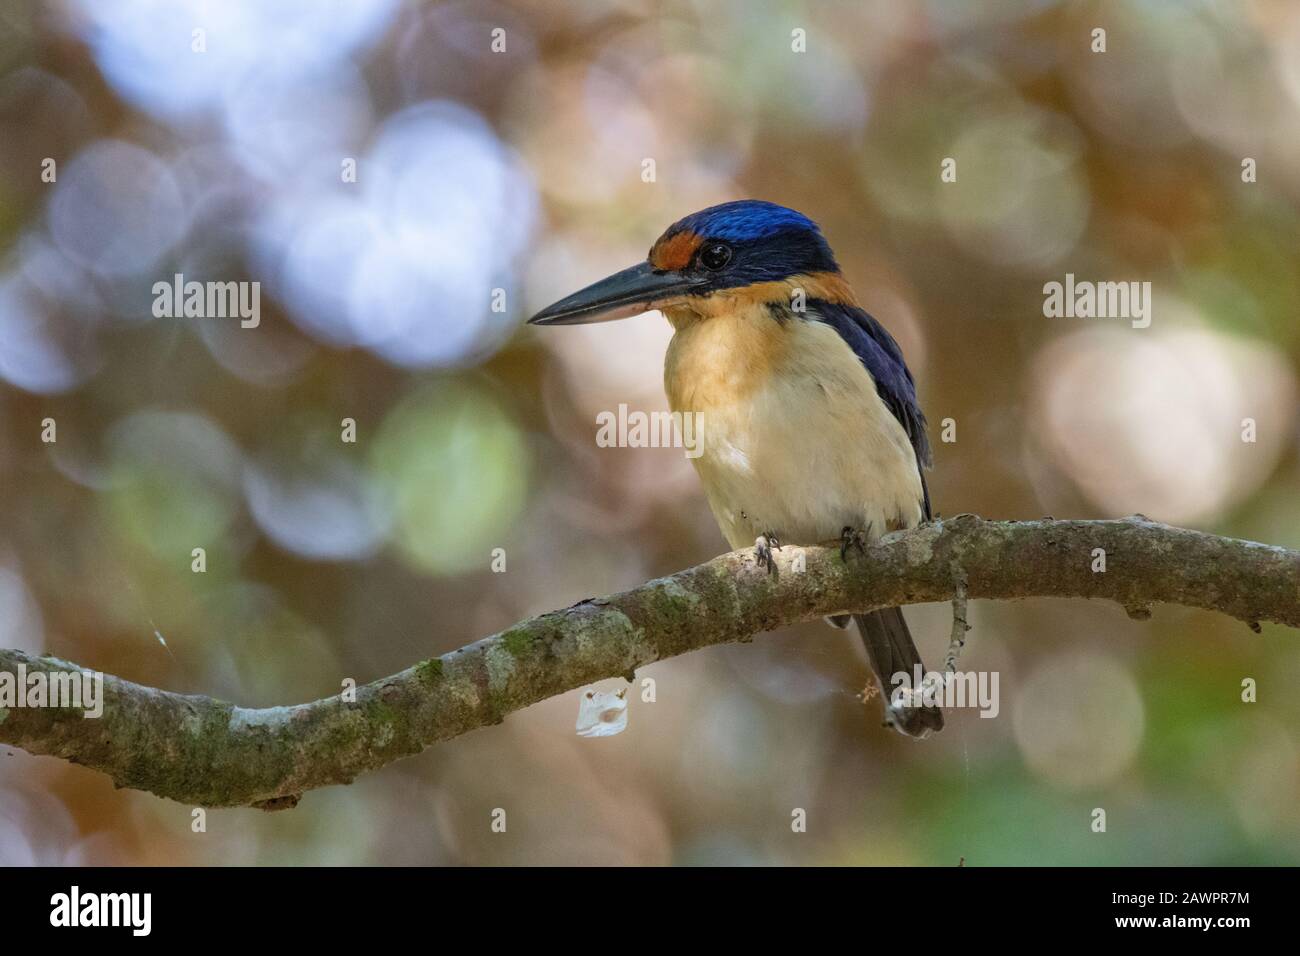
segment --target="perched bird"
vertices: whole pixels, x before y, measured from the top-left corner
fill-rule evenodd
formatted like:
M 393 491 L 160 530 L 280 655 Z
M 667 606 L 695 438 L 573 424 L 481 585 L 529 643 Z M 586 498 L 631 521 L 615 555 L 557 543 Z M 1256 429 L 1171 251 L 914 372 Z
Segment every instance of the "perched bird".
M 693 460 L 719 527 L 732 548 L 755 546 L 759 563 L 775 571 L 771 550 L 785 544 L 813 544 L 840 539 L 841 556 L 888 531 L 912 527 L 932 516 L 923 468 L 930 465 L 930 447 L 912 376 L 892 335 L 859 305 L 818 226 L 803 214 L 769 202 L 746 200 L 710 207 L 675 222 L 653 245 L 646 260 L 560 300 L 528 320 L 536 326 L 600 322 L 660 309 L 675 329 L 665 360 L 665 387 L 673 412 L 702 413 L 703 451 Z M 885 700 L 886 722 L 909 736 L 922 737 L 943 727 L 938 706 L 894 706 L 892 676 L 903 671 L 911 682 L 920 658 L 899 608 L 854 615 Z M 843 615 L 828 620 L 843 628 L 849 623 Z

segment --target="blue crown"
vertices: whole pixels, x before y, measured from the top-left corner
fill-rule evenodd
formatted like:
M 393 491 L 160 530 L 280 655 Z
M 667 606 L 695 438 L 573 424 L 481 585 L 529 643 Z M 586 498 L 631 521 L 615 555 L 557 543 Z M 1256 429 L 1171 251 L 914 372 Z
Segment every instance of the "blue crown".
M 810 219 L 797 211 L 769 202 L 757 200 L 741 200 L 713 206 L 687 216 L 671 227 L 669 233 L 687 230 L 704 237 L 735 242 L 745 242 L 764 238 L 786 231 L 803 231 L 821 234 L 818 226 Z

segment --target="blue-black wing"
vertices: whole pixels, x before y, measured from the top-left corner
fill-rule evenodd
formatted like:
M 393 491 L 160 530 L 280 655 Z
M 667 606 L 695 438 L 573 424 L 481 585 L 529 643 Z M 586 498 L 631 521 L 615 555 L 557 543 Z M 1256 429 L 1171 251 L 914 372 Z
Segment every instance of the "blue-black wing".
M 931 451 L 926 428 L 926 420 L 917 400 L 914 381 L 896 341 L 883 326 L 864 310 L 853 306 L 819 300 L 808 302 L 808 316 L 833 327 L 852 349 L 874 379 L 878 394 L 905 430 L 914 450 L 923 490 L 925 519 L 931 519 L 930 500 L 923 469 L 931 465 Z

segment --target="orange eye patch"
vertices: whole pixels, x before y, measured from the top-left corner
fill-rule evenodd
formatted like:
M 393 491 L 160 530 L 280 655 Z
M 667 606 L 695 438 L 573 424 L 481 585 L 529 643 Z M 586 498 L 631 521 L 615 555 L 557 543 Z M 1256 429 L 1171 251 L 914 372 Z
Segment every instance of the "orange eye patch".
M 666 271 L 674 271 L 682 269 L 689 265 L 703 241 L 703 237 L 687 229 L 670 236 L 662 238 L 652 247 L 649 256 L 649 261 L 653 268 Z

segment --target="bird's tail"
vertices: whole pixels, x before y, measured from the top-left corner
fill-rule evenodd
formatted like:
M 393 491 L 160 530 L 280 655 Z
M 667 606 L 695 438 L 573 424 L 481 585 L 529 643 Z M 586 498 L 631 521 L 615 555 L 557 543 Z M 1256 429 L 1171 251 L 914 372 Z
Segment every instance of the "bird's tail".
M 943 729 L 942 710 L 936 705 L 916 706 L 901 706 L 892 702 L 891 693 L 896 689 L 891 679 L 899 672 L 906 673 L 910 682 L 919 664 L 924 674 L 924 667 L 900 608 L 887 608 L 863 615 L 854 615 L 878 683 L 883 694 L 886 722 L 905 735 L 920 738 Z

